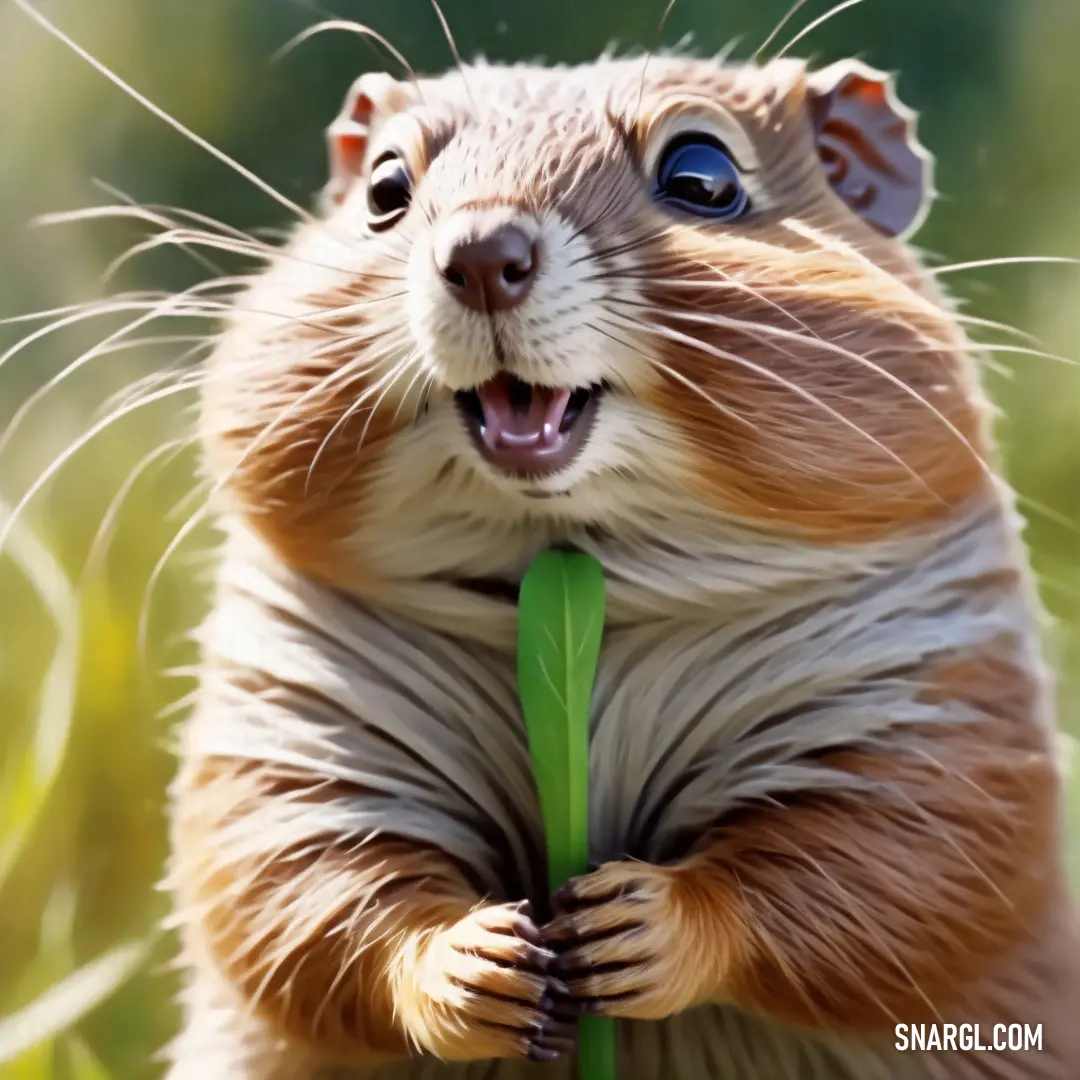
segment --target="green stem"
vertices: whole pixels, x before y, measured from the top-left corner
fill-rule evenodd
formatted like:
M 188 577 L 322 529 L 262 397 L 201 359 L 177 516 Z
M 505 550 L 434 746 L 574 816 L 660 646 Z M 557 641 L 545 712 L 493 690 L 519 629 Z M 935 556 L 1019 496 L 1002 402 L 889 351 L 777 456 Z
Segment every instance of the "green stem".
M 605 1017 L 585 1016 L 579 1020 L 578 1080 L 615 1080 L 617 1073 L 617 1049 L 615 1025 L 613 1020 Z

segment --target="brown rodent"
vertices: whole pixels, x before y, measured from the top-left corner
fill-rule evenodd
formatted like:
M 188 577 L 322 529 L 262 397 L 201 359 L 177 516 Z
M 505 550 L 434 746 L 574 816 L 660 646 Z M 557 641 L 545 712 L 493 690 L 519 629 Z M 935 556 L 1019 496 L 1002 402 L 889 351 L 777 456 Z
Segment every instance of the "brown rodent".
M 572 1076 L 574 1015 L 589 1010 L 620 1018 L 620 1080 L 875 1080 L 879 1078 L 1076 1078 L 1080 976 L 1073 908 L 1064 876 L 1054 724 L 1012 501 L 992 472 L 985 415 L 963 326 L 905 242 L 930 198 L 930 163 L 886 77 L 853 61 L 809 73 L 798 61 L 733 66 L 669 56 L 559 68 L 478 66 L 418 83 L 364 75 L 329 133 L 333 175 L 319 219 L 302 226 L 241 301 L 208 370 L 201 420 L 225 535 L 199 703 L 186 728 L 174 802 L 172 878 L 188 973 L 185 1028 L 172 1049 L 171 1080 Z M 592 717 L 592 871 L 548 903 L 540 817 L 516 695 L 514 587 L 534 554 L 557 543 L 592 553 L 604 564 L 610 604 Z M 1041 1052 L 898 1052 L 895 1024 L 960 1023 L 1042 1025 Z

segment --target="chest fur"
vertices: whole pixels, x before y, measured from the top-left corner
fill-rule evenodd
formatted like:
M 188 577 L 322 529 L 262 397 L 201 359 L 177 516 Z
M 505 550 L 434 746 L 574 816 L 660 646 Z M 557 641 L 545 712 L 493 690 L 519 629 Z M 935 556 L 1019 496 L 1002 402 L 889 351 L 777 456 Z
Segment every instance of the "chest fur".
M 822 752 L 916 723 L 962 722 L 964 716 L 927 701 L 920 673 L 932 657 L 1011 636 L 1023 644 L 1029 635 L 1025 599 L 1014 589 L 987 596 L 977 583 L 1008 566 L 1012 551 L 998 529 L 962 529 L 950 543 L 930 546 L 919 560 L 863 557 L 854 573 L 800 577 L 778 557 L 767 579 L 760 564 L 741 579 L 728 564 L 697 563 L 695 577 L 677 577 L 672 606 L 658 610 L 625 553 L 606 554 L 612 618 L 605 634 L 591 714 L 591 847 L 597 860 L 625 854 L 656 861 L 678 854 L 705 828 L 742 806 L 800 791 L 855 782 L 818 764 Z M 225 560 L 219 602 L 206 630 L 205 704 L 190 724 L 188 753 L 236 755 L 288 765 L 352 786 L 357 795 L 300 811 L 287 803 L 278 808 L 277 838 L 319 829 L 346 836 L 386 830 L 437 844 L 460 860 L 493 895 L 542 892 L 542 829 L 515 680 L 513 609 L 493 602 L 459 614 L 456 634 L 441 625 L 458 601 L 450 588 L 425 612 L 407 600 L 395 607 L 366 603 L 259 567 L 249 560 Z M 253 673 L 274 692 L 250 693 L 248 676 Z

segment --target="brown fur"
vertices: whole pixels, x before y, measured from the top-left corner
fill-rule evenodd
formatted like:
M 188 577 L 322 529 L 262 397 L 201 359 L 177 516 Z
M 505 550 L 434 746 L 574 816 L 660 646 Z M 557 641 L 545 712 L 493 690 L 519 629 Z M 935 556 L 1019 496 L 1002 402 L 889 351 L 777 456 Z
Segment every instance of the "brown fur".
M 297 297 L 303 311 L 261 344 L 263 352 L 238 357 L 218 368 L 219 379 L 209 384 L 204 397 L 203 424 L 211 450 L 210 473 L 215 480 L 228 477 L 227 497 L 256 533 L 288 565 L 331 583 L 343 576 L 347 544 L 362 517 L 365 491 L 388 440 L 407 423 L 408 415 L 376 406 L 384 368 L 364 366 L 365 351 L 377 345 L 380 336 L 369 327 L 368 307 L 375 298 L 374 290 L 361 281 L 346 288 Z M 265 359 L 287 349 L 290 361 L 286 372 Z
M 545 975 L 520 968 L 521 959 L 533 955 L 547 961 L 529 917 L 517 904 L 481 908 L 479 895 L 443 853 L 394 838 L 371 839 L 345 847 L 333 838 L 313 836 L 303 847 L 282 849 L 272 860 L 256 864 L 219 858 L 216 846 L 223 829 L 276 800 L 323 801 L 362 794 L 343 785 L 314 785 L 309 777 L 259 767 L 243 761 L 211 760 L 180 779 L 187 796 L 177 822 L 178 871 L 189 887 L 184 902 L 202 911 L 202 936 L 215 963 L 275 1030 L 332 1058 L 372 1062 L 404 1054 L 412 1044 L 447 1060 L 514 1056 L 525 1051 L 514 1028 L 548 1019 L 536 1006 L 550 987 Z M 481 991 L 471 1006 L 463 991 L 470 985 Z
M 569 887 L 566 903 L 604 902 L 562 917 L 549 932 L 557 936 L 606 936 L 569 954 L 568 965 L 587 968 L 627 959 L 639 964 L 613 977 L 570 979 L 571 991 L 588 998 L 626 995 L 603 1010 L 612 1015 L 656 1019 L 706 1000 L 724 1000 L 801 1027 L 866 1033 L 887 1032 L 895 1022 L 925 1023 L 950 1017 L 981 987 L 1010 974 L 1001 957 L 1030 947 L 1046 933 L 1051 901 L 1062 885 L 1053 871 L 1059 807 L 1044 734 L 1025 723 L 1031 704 L 1031 678 L 1002 659 L 988 655 L 930 672 L 931 693 L 958 697 L 980 713 L 969 726 L 912 733 L 872 752 L 849 749 L 823 758 L 823 764 L 872 779 L 880 787 L 875 795 L 822 794 L 739 815 L 722 826 L 686 860 L 665 869 L 614 863 Z

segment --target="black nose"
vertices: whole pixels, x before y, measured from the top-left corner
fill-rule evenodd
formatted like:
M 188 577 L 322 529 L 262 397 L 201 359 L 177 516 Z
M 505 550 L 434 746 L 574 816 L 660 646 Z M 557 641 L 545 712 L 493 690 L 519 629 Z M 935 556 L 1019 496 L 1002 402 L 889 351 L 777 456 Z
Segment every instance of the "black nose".
M 488 312 L 507 310 L 522 302 L 531 290 L 536 270 L 536 250 L 532 241 L 522 228 L 513 224 L 504 224 L 478 235 L 474 230 L 456 232 L 451 228 L 436 249 L 436 263 L 450 290 L 462 304 L 475 311 Z

